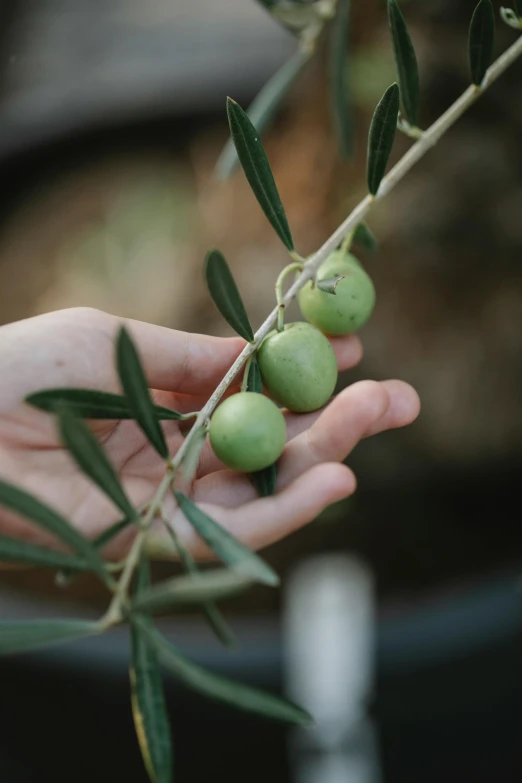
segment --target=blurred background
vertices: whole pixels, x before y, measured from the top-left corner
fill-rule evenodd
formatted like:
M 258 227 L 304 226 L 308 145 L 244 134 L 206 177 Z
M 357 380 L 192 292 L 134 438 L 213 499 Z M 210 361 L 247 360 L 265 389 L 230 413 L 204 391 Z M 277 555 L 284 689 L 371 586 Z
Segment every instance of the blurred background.
M 238 653 L 223 653 L 198 618 L 186 615 L 164 622 L 165 632 L 185 651 L 208 666 L 261 686 L 289 693 L 317 715 L 317 728 L 301 735 L 209 703 L 168 682 L 178 781 L 205 783 L 225 769 L 228 781 L 290 783 L 511 783 L 522 776 L 522 534 L 518 501 L 522 459 L 522 148 L 521 62 L 512 67 L 371 215 L 369 223 L 381 242 L 378 256 L 361 256 L 377 287 L 376 313 L 361 334 L 366 349 L 362 366 L 340 377 L 340 388 L 360 378 L 403 378 L 418 388 L 424 407 L 416 425 L 363 442 L 348 461 L 360 480 L 356 497 L 329 509 L 314 524 L 265 553 L 284 578 L 282 591 L 254 590 L 224 607 L 241 640 Z M 202 262 L 207 248 L 217 245 L 230 261 L 253 324 L 259 324 L 273 304 L 273 281 L 287 259 L 240 172 L 223 184 L 211 175 L 227 135 L 224 101 L 228 94 L 246 107 L 267 79 L 295 50 L 295 38 L 253 0 L 2 0 L 0 11 L 0 317 L 2 324 L 58 308 L 85 305 L 179 329 L 223 335 L 231 333 L 210 302 L 203 283 Z M 116 633 L 41 654 L 0 661 L 0 780 L 12 783 L 77 781 L 146 781 L 133 733 L 128 690 L 126 635 Z M 383 1 L 352 2 L 349 76 L 355 111 L 356 156 L 344 163 L 338 153 L 326 90 L 326 40 L 290 93 L 266 137 L 266 147 L 300 253 L 315 251 L 365 192 L 365 141 L 374 105 L 396 76 Z M 466 34 L 475 0 L 403 0 L 419 63 L 423 101 L 421 126 L 430 124 L 468 84 Z M 0 610 L 3 617 L 53 616 L 67 610 L 94 617 L 105 605 L 96 583 L 81 577 L 65 593 L 54 586 L 52 575 L 35 570 L 1 574 Z M 513 41 L 515 33 L 498 22 L 496 56 Z M 399 157 L 411 143 L 400 135 L 392 155 Z M 169 574 L 173 567 L 161 564 L 157 576 Z

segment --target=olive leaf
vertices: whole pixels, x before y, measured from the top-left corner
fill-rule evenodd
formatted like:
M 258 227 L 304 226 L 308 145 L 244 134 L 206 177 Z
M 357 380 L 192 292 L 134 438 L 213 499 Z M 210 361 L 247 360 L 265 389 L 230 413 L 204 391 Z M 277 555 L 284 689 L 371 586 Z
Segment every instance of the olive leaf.
M 373 115 L 369 131 L 367 161 L 367 181 L 369 191 L 372 195 L 376 195 L 385 172 L 395 137 L 399 107 L 399 86 L 394 82 L 385 92 L 377 106 Z
M 350 89 L 348 75 L 348 34 L 350 22 L 350 0 L 338 0 L 335 18 L 332 24 L 329 46 L 329 88 L 331 108 L 340 151 L 342 156 L 346 158 L 353 154 L 354 140 L 354 130 L 353 109 L 350 97 Z
M 286 247 L 290 251 L 294 249 L 294 244 L 286 216 L 259 133 L 243 109 L 233 99 L 227 98 L 227 113 L 232 139 L 236 149 L 239 160 L 251 188 L 267 218 Z
M 33 621 L 0 621 L 0 655 L 28 652 L 94 634 L 101 632 L 100 626 L 96 623 L 72 620 L 37 620 Z
M 212 250 L 207 253 L 205 264 L 205 274 L 207 285 L 213 300 L 221 314 L 230 326 L 242 337 L 249 342 L 254 341 L 254 334 L 238 289 L 229 267 L 223 255 L 217 250 Z
M 132 518 L 125 518 L 118 521 L 112 525 L 93 540 L 92 543 L 97 549 L 101 549 L 115 537 L 119 533 L 135 520 L 134 514 Z
M 166 580 L 140 592 L 131 603 L 129 611 L 152 613 L 178 606 L 200 604 L 212 600 L 220 600 L 237 594 L 251 585 L 252 580 L 231 570 L 223 569 L 215 569 L 196 574 L 192 573 Z
M 342 275 L 337 275 L 332 277 L 317 281 L 316 285 L 320 290 L 330 294 L 335 295 L 336 293 L 336 289 L 339 283 L 346 276 Z
M 34 393 L 25 397 L 25 402 L 41 410 L 51 413 L 57 413 L 64 408 L 80 418 L 103 420 L 112 420 L 133 419 L 133 414 L 124 396 L 94 390 L 70 388 L 55 388 Z M 154 409 L 158 419 L 169 420 L 178 420 L 182 418 L 182 414 L 164 407 L 155 405 Z
M 120 532 L 128 526 L 132 522 L 136 522 L 136 517 L 134 516 L 131 518 L 125 518 L 116 522 L 94 539 L 92 541 L 92 546 L 97 549 L 101 549 L 115 537 Z M 74 569 L 66 566 L 58 573 L 56 580 L 56 584 L 63 588 L 67 586 L 72 582 L 74 575 Z
M 353 242 L 358 245 L 362 249 L 373 254 L 378 251 L 378 243 L 377 239 L 369 227 L 366 222 L 360 222 L 356 228 L 353 237 Z
M 231 648 L 235 646 L 236 641 L 235 636 L 216 604 L 211 601 L 205 601 L 202 606 L 202 610 L 210 627 L 217 638 L 225 647 Z M 171 525 L 166 522 L 165 526 L 171 538 L 175 548 L 178 554 L 183 568 L 186 574 L 193 575 L 199 575 L 199 570 L 195 561 L 188 549 L 184 546 Z
M 276 463 L 264 469 L 250 474 L 249 476 L 260 497 L 265 497 L 275 495 L 277 484 L 277 474 Z
M 80 557 L 59 552 L 37 545 L 28 543 L 15 538 L 0 535 L 0 562 L 21 563 L 58 569 L 65 568 L 72 571 L 79 571 L 88 569 L 86 561 Z
M 101 558 L 90 542 L 79 533 L 75 529 L 68 521 L 55 511 L 24 491 L 12 485 L 0 480 L 0 505 L 26 517 L 54 535 L 84 558 L 87 566 L 98 574 L 105 583 L 109 579 Z
M 267 585 L 274 586 L 279 583 L 279 577 L 259 556 L 252 552 L 221 526 L 189 500 L 186 496 L 179 491 L 175 491 L 175 496 L 182 512 L 208 546 L 221 560 L 239 573 Z
M 262 378 L 256 353 L 252 354 L 247 379 L 247 386 L 246 390 L 250 392 L 263 393 Z
M 495 29 L 495 15 L 491 0 L 479 0 L 473 13 L 469 29 L 468 52 L 472 83 L 478 86 L 482 84 L 487 70 L 492 61 Z
M 409 123 L 414 127 L 418 126 L 420 104 L 418 67 L 414 48 L 402 13 L 396 0 L 388 0 L 388 16 L 398 74 L 401 100 L 404 114 Z
M 151 783 L 171 783 L 173 770 L 171 739 L 171 730 L 164 695 L 161 673 L 156 650 L 148 643 L 143 629 L 154 630 L 153 623 L 150 617 L 141 617 L 141 626 L 134 623 L 131 616 L 131 656 L 130 673 L 132 713 L 141 752 Z M 149 589 L 150 578 L 148 561 L 142 556 L 138 569 L 134 593 L 134 600 L 139 600 L 140 596 Z
M 216 674 L 188 660 L 156 630 L 142 626 L 142 618 L 136 618 L 134 622 L 141 626 L 147 641 L 156 651 L 162 664 L 188 687 L 209 697 L 241 710 L 251 712 L 265 717 L 300 726 L 308 726 L 312 721 L 311 716 L 299 707 L 286 700 Z
M 162 429 L 156 417 L 146 377 L 135 346 L 127 330 L 123 326 L 118 334 L 116 353 L 118 374 L 126 398 L 134 417 L 151 444 L 162 458 L 168 459 L 168 449 Z
M 122 487 L 115 470 L 92 432 L 82 419 L 78 419 L 66 410 L 62 410 L 58 415 L 60 435 L 63 443 L 79 467 L 124 513 L 127 518 L 135 518 L 137 513 L 130 502 Z
M 299 47 L 295 52 L 265 84 L 247 109 L 247 115 L 257 130 L 261 134 L 267 129 L 281 103 L 296 80 L 310 60 L 313 54 L 311 49 L 303 49 Z M 229 139 L 222 152 L 216 164 L 214 176 L 219 180 L 226 180 L 235 169 L 239 161 L 233 141 Z
M 260 497 L 267 497 L 275 494 L 277 482 L 277 474 L 276 463 L 264 469 L 250 474 L 249 478 L 256 489 Z M 247 382 L 247 391 L 263 393 L 262 379 L 256 352 L 251 356 L 251 362 L 248 373 Z

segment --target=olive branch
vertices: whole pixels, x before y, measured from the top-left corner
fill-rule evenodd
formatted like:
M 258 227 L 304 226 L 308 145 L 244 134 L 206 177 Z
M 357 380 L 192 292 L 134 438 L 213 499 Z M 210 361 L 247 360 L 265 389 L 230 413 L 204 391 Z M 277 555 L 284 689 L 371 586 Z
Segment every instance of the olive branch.
M 160 671 L 162 665 L 189 687 L 238 708 L 297 725 L 306 725 L 311 719 L 306 712 L 282 698 L 218 676 L 187 659 L 155 628 L 153 616 L 183 605 L 198 606 L 223 644 L 230 645 L 234 637 L 215 603 L 259 583 L 275 587 L 279 576 L 257 555 L 253 553 L 194 504 L 175 484 L 180 475 L 187 484 L 193 479 L 212 415 L 225 392 L 243 371 L 242 391 L 263 391 L 255 352 L 275 324 L 281 331 L 286 307 L 310 280 L 314 280 L 321 265 L 337 247 L 347 251 L 352 241 L 371 248 L 376 244 L 365 220 L 374 205 L 386 196 L 480 96 L 522 53 L 521 36 L 491 65 L 495 22 L 492 0 L 480 0 L 471 19 L 468 45 L 471 85 L 428 129 L 419 128 L 419 77 L 413 44 L 396 0 L 388 0 L 388 14 L 399 80 L 387 89 L 376 108 L 369 128 L 367 156 L 368 193 L 317 251 L 306 260 L 295 249 L 292 234 L 260 136 L 288 90 L 314 54 L 316 42 L 328 25 L 332 26 L 330 90 L 341 151 L 350 151 L 352 130 L 346 78 L 349 0 L 318 0 L 309 4 L 293 0 L 259 0 L 274 17 L 293 31 L 299 40 L 296 53 L 263 89 L 247 112 L 231 99 L 226 100 L 231 137 L 218 163 L 217 172 L 223 178 L 240 164 L 263 211 L 289 253 L 291 261 L 281 272 L 276 283 L 276 306 L 254 334 L 227 261 L 217 249 L 207 255 L 205 270 L 209 291 L 223 317 L 248 342 L 201 410 L 183 415 L 153 403 L 141 362 L 130 336 L 122 327 L 116 342 L 116 363 L 123 395 L 78 389 L 47 389 L 27 397 L 27 403 L 56 416 L 61 439 L 80 469 L 109 497 L 123 516 L 93 542 L 86 539 L 62 515 L 13 485 L 0 481 L 0 504 L 52 533 L 68 550 L 59 552 L 0 535 L 0 561 L 43 566 L 58 570 L 58 583 L 65 587 L 79 572 L 94 572 L 112 596 L 106 613 L 96 622 L 73 620 L 0 622 L 0 654 L 17 653 L 106 631 L 116 624 L 129 623 L 131 634 L 131 701 L 140 748 L 151 780 L 166 783 L 172 779 L 171 736 Z M 141 508 L 134 508 L 106 456 L 84 419 L 134 419 L 165 464 L 165 473 L 153 497 Z M 166 494 L 172 493 L 182 513 L 225 567 L 200 572 L 162 511 Z M 151 585 L 147 535 L 153 523 L 165 525 L 186 574 Z M 137 533 L 125 561 L 115 564 L 105 563 L 99 551 L 130 524 Z M 177 454 L 170 457 L 161 421 L 195 419 Z M 397 128 L 415 141 L 404 156 L 386 173 Z M 251 475 L 260 495 L 273 494 L 276 483 L 276 466 Z M 517 0 L 514 9 L 501 8 L 501 19 L 513 28 L 522 30 L 522 10 Z M 335 296 L 337 279 L 321 288 Z M 284 294 L 284 279 L 293 272 L 295 279 Z

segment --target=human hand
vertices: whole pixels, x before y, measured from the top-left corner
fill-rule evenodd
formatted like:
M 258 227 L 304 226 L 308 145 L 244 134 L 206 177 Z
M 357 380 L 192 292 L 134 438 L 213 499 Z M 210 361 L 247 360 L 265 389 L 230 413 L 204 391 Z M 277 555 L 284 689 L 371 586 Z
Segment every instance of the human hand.
M 87 307 L 55 312 L 0 327 L 0 476 L 26 490 L 62 513 L 86 536 L 93 539 L 119 518 L 111 502 L 81 472 L 61 444 L 54 418 L 22 402 L 28 394 L 47 388 L 64 387 L 90 388 L 115 393 L 121 392 L 114 362 L 114 344 L 122 319 Z M 362 381 L 345 389 L 320 411 L 309 414 L 287 414 L 288 441 L 278 466 L 277 495 L 259 499 L 248 477 L 225 468 L 206 445 L 192 489 L 192 500 L 252 549 L 265 547 L 314 519 L 327 506 L 352 494 L 356 485 L 354 474 L 342 462 L 363 437 L 411 423 L 420 412 L 417 392 L 401 381 Z M 185 413 L 200 409 L 245 345 L 241 338 L 220 338 L 186 333 L 135 321 L 124 321 L 137 347 L 157 404 Z M 153 495 L 164 473 L 164 464 L 133 421 L 90 421 L 129 497 L 137 507 L 146 503 Z M 57 542 L 29 522 L 0 507 L 0 533 L 51 546 Z M 165 498 L 165 514 L 195 558 L 209 557 L 209 551 L 177 508 L 173 497 Z M 357 336 L 331 339 L 341 371 L 351 368 L 361 359 L 362 348 Z M 136 531 L 130 526 L 105 547 L 104 555 L 111 560 L 124 556 Z M 171 456 L 178 450 L 184 438 L 182 422 L 168 421 L 162 423 Z

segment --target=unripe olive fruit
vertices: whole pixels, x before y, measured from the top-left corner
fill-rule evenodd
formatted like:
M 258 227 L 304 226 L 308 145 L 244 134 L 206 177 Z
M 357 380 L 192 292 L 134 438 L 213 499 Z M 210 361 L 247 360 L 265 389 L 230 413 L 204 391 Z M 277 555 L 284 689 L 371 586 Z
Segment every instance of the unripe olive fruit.
M 323 406 L 330 398 L 335 388 L 338 372 L 336 359 L 332 346 L 326 337 L 309 323 L 296 322 L 285 325 L 284 330 L 269 333 L 258 350 L 258 363 L 264 385 L 272 398 L 282 405 L 295 412 L 304 412 L 313 411 Z
M 353 255 L 335 250 L 318 269 L 317 279 L 322 280 L 338 276 L 344 276 L 337 285 L 334 295 L 323 291 L 310 281 L 301 290 L 298 298 L 301 311 L 305 319 L 326 334 L 333 335 L 345 335 L 357 331 L 368 321 L 375 304 L 375 289 L 372 281 L 359 262 Z
M 270 399 L 262 394 L 251 392 L 240 392 L 228 398 L 218 406 L 211 418 L 209 432 L 211 445 L 218 458 L 229 467 L 242 472 L 255 472 L 270 466 L 280 457 L 286 442 L 286 424 L 282 412 Z

